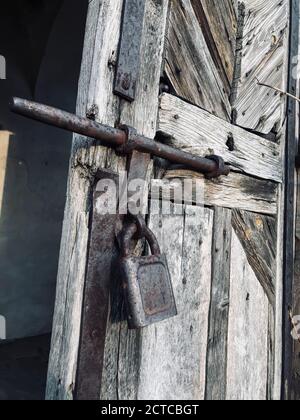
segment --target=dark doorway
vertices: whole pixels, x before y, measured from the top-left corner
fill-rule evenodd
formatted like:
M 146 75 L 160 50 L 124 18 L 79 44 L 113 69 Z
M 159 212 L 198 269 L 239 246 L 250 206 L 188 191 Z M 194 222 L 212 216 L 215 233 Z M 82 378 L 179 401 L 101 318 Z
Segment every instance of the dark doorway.
M 14 2 L 2 2 L 0 14 L 0 55 L 6 58 L 6 80 L 0 80 L 0 295 L 0 399 L 40 399 L 44 394 L 44 390 L 55 296 L 58 261 L 67 183 L 69 160 L 72 136 L 57 129 L 39 124 L 10 113 L 8 107 L 10 96 L 18 96 L 49 104 L 75 113 L 78 82 L 83 45 L 88 0 L 18 0 Z

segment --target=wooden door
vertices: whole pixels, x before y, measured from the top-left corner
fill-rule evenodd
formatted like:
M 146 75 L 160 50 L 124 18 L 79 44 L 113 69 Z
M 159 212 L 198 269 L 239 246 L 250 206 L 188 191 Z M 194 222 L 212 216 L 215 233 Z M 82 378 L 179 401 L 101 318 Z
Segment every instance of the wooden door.
M 126 321 L 116 321 L 109 312 L 103 344 L 100 399 L 138 400 L 193 399 L 263 400 L 280 398 L 282 347 L 282 192 L 286 105 L 285 97 L 261 82 L 286 91 L 289 41 L 289 1 L 257 0 L 147 0 L 141 52 L 141 65 L 135 102 L 129 103 L 113 94 L 116 57 L 119 43 L 123 0 L 93 0 L 89 6 L 77 111 L 81 116 L 93 110 L 98 121 L 114 126 L 120 122 L 134 126 L 139 133 L 201 156 L 212 154 L 221 155 L 231 167 L 231 175 L 215 180 L 208 180 L 199 174 L 184 169 L 149 167 L 151 192 L 149 203 L 149 223 L 168 257 L 179 313 L 177 317 L 137 332 L 128 330 Z M 72 151 L 67 204 L 63 233 L 47 392 L 47 399 L 74 399 L 90 226 L 91 191 L 98 168 L 108 168 L 118 172 L 125 169 L 126 161 L 93 141 L 76 135 Z M 177 202 L 163 187 L 171 180 L 174 195 L 184 179 L 197 179 L 204 188 L 204 198 L 198 202 L 196 197 L 184 204 Z M 156 209 L 171 199 L 171 214 L 163 215 Z M 112 298 L 114 313 L 122 310 Z

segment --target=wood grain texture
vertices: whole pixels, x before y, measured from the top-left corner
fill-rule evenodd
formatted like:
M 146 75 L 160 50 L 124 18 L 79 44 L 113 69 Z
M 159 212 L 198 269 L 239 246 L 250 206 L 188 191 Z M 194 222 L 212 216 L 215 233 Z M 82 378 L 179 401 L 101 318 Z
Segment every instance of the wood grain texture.
M 248 262 L 246 255 L 240 242 L 235 233 L 233 231 L 232 242 L 231 273 L 230 300 L 228 344 L 227 385 L 227 400 L 266 400 L 267 396 L 268 370 L 268 342 L 269 308 L 268 300 L 262 288 Z
M 120 109 L 120 121 L 135 127 L 137 131 L 151 138 L 155 136 L 157 121 L 158 95 L 165 33 L 168 7 L 168 0 L 151 0 L 146 3 L 145 20 L 141 49 L 142 53 L 139 78 L 136 90 L 136 99 L 132 104 L 121 100 Z M 101 394 L 101 399 L 135 400 L 137 396 L 137 390 L 136 383 L 138 379 L 139 365 L 139 355 L 143 350 L 141 346 L 139 332 L 128 330 L 127 321 L 117 322 L 111 318 L 107 331 L 103 380 Z M 151 161 L 147 178 L 150 179 Z M 138 154 L 134 160 L 138 163 Z M 122 315 L 122 309 L 120 305 L 119 310 Z M 149 192 L 145 190 L 146 197 Z
M 242 244 L 249 263 L 266 294 L 273 308 L 275 304 L 276 270 L 277 242 L 277 232 L 276 219 L 272 217 L 264 216 L 247 212 L 234 210 L 232 219 L 234 230 Z
M 204 400 L 209 307 L 210 303 L 213 215 L 213 210 L 188 206 L 172 205 L 172 215 L 160 215 L 158 201 L 153 200 L 151 204 L 150 226 L 157 236 L 163 251 L 168 257 L 178 310 L 178 317 L 144 329 L 141 334 L 142 347 L 139 383 L 138 399 L 145 400 Z
M 238 209 L 247 210 L 263 214 L 276 214 L 277 208 L 277 189 L 276 184 L 268 181 L 259 180 L 238 174 L 232 173 L 227 177 L 222 177 L 218 180 L 210 181 L 206 179 L 198 173 L 182 170 L 170 170 L 165 175 L 163 180 L 152 180 L 151 194 L 153 198 L 161 198 L 164 200 L 170 200 L 170 195 L 172 200 L 179 202 L 177 198 L 182 196 L 183 184 L 186 180 L 193 183 L 190 196 L 185 196 L 186 204 L 192 204 L 223 207 L 233 209 Z
M 266 134 L 272 131 L 278 132 L 281 128 L 284 120 L 285 108 L 284 110 L 285 97 L 271 89 L 257 85 L 257 81 L 285 90 L 286 84 L 286 70 L 287 66 L 286 53 L 288 46 L 288 38 L 289 0 L 275 2 L 271 0 L 243 0 L 244 7 L 239 11 L 245 15 L 240 21 L 243 26 L 240 52 L 241 56 L 240 66 L 236 70 L 238 83 L 236 87 L 234 106 L 235 111 L 236 123 L 240 126 Z
M 80 333 L 82 302 L 85 277 L 89 231 L 88 227 L 90 204 L 89 197 L 93 176 L 99 167 L 104 167 L 109 152 L 96 146 L 93 140 L 75 135 L 72 150 L 65 215 L 62 237 L 52 338 L 48 375 L 46 399 L 60 400 L 73 399 L 76 377 L 78 349 Z M 97 120 L 114 125 L 117 117 L 118 101 L 113 98 L 110 92 L 113 82 L 113 71 L 107 66 L 111 55 L 118 43 L 122 4 L 122 0 L 113 3 L 107 0 L 102 2 L 95 0 L 89 4 L 87 20 L 87 25 L 77 104 L 77 114 L 84 116 L 91 106 L 97 101 L 98 111 Z M 97 98 L 97 89 L 102 91 L 101 97 Z M 98 44 L 100 48 L 95 48 Z
M 282 339 L 282 323 L 283 313 L 282 309 L 283 297 L 283 247 L 282 245 L 283 241 L 284 219 L 284 185 L 282 184 L 278 191 L 277 232 L 277 250 L 276 263 L 277 267 L 276 274 L 276 301 L 275 318 L 274 331 L 275 329 L 274 338 L 274 372 L 273 395 L 273 400 L 281 400 L 282 371 L 282 356 L 283 352 Z M 284 147 L 285 142 L 283 139 L 282 146 Z
M 137 100 L 131 104 L 112 95 L 116 54 L 119 40 L 121 17 L 123 0 L 93 0 L 89 5 L 85 43 L 79 89 L 77 113 L 84 116 L 91 109 L 95 110 L 95 117 L 97 121 L 114 126 L 120 122 L 134 126 L 141 133 L 150 137 L 155 136 L 158 101 L 158 93 L 168 1 L 164 0 L 148 0 L 146 7 L 146 18 L 143 32 L 142 49 L 144 53 L 141 59 L 140 77 L 137 84 Z M 72 399 L 75 383 L 81 319 L 82 302 L 89 232 L 90 191 L 98 168 L 109 168 L 115 171 L 124 170 L 126 162 L 115 155 L 113 151 L 99 146 L 94 140 L 75 135 L 71 159 L 67 200 L 60 258 L 54 325 L 48 376 L 47 399 Z M 136 368 L 128 369 L 123 358 L 133 360 L 131 352 L 138 346 L 138 335 L 128 332 L 124 322 L 109 326 L 106 348 L 115 350 L 104 361 L 104 370 L 106 381 L 114 390 L 113 398 L 118 390 L 118 381 L 127 383 L 126 394 L 120 396 L 135 398 L 130 393 L 134 386 Z
M 231 86 L 233 79 L 236 47 L 237 25 L 237 15 L 235 5 L 235 1 L 203 0 L 190 0 L 194 9 L 199 22 L 208 47 L 214 62 L 222 79 L 224 87 L 229 97 L 231 91 Z
M 171 1 L 165 52 L 165 73 L 177 95 L 182 97 L 189 101 L 202 107 L 228 121 L 230 120 L 231 113 L 231 109 L 228 92 L 228 84 L 224 85 L 222 78 L 210 52 L 194 9 L 190 0 Z
M 231 224 L 231 211 L 226 209 L 216 208 L 215 210 L 212 253 L 212 276 L 211 297 L 207 356 L 206 387 L 206 400 L 218 401 L 226 399 L 227 356 L 228 322 L 229 313 L 230 291 L 231 242 L 232 229 Z
M 158 126 L 159 130 L 165 137 L 165 142 L 186 151 L 202 156 L 213 154 L 222 156 L 226 162 L 231 166 L 233 170 L 264 179 L 269 179 L 278 182 L 282 182 L 282 164 L 279 154 L 280 150 L 278 145 L 246 131 L 223 120 L 203 110 L 169 94 L 163 94 L 160 99 L 159 121 Z

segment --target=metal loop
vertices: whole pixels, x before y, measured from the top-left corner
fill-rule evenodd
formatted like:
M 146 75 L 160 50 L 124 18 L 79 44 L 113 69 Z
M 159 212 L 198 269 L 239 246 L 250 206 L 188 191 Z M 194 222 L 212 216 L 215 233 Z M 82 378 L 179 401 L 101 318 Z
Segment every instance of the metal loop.
M 123 257 L 127 257 L 131 255 L 133 251 L 131 248 L 131 241 L 136 238 L 137 239 L 141 239 L 145 238 L 147 241 L 150 247 L 152 255 L 157 256 L 161 254 L 160 246 L 155 235 L 147 225 L 142 216 L 138 217 L 134 216 L 135 222 L 128 225 L 124 228 L 121 238 L 121 245 L 122 253 Z
M 126 142 L 121 146 L 115 149 L 118 154 L 123 155 L 128 155 L 134 151 L 135 149 L 135 142 L 134 140 L 137 135 L 137 130 L 134 128 L 130 126 L 122 124 L 118 128 L 126 133 Z
M 131 212 L 129 216 L 133 219 L 136 224 L 137 228 L 137 232 L 136 237 L 137 239 L 141 239 L 145 238 L 147 229 L 148 229 L 146 222 L 144 218 L 141 214 L 135 215 L 134 216 Z
M 147 229 L 145 233 L 145 237 L 150 247 L 152 255 L 156 256 L 161 255 L 161 252 L 159 244 L 157 239 L 155 235 L 149 227 L 147 227 Z
M 223 158 L 217 155 L 209 155 L 211 156 L 206 156 L 206 159 L 208 159 L 216 163 L 216 169 L 213 171 L 207 174 L 206 173 L 206 178 L 210 179 L 217 178 L 222 175 L 229 175 L 230 171 L 229 167 L 226 166 Z

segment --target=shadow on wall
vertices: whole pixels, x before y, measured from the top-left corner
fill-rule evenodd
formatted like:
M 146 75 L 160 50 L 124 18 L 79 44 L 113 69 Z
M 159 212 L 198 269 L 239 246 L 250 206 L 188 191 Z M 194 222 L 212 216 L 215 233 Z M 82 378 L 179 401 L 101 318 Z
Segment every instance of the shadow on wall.
M 88 0 L 54 0 L 51 25 L 49 21 L 51 2 L 47 0 L 22 0 L 18 14 L 1 7 L 0 20 L 0 54 L 6 58 L 6 80 L 0 80 L 0 280 L 0 314 L 1 320 L 5 319 L 6 339 L 12 339 L 45 334 L 51 331 L 58 262 L 71 142 L 71 134 L 11 114 L 8 109 L 9 98 L 14 95 L 45 103 L 74 112 L 76 104 L 77 90 L 84 36 L 87 5 Z M 25 6 L 27 4 L 33 8 L 28 11 Z

